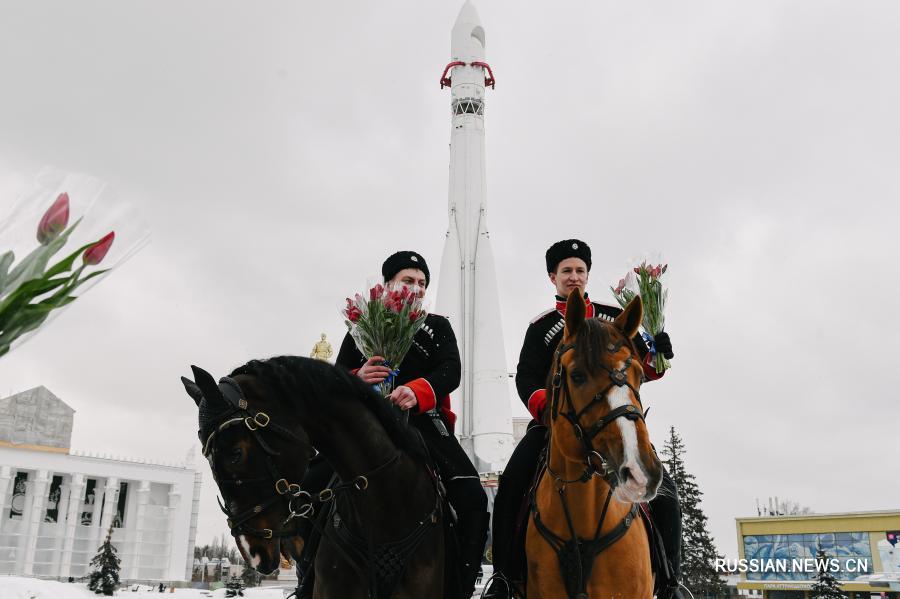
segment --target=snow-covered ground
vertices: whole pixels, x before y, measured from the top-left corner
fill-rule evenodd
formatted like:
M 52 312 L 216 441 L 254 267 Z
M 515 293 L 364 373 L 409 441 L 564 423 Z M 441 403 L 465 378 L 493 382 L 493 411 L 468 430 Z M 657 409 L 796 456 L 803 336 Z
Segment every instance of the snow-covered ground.
M 0 599 L 97 599 L 103 596 L 88 591 L 85 584 L 70 584 L 29 578 L 0 576 Z M 162 599 L 171 597 L 175 599 L 198 599 L 213 598 L 217 599 L 225 597 L 225 589 L 210 591 L 182 588 L 176 588 L 173 593 L 166 592 L 161 594 L 154 591 L 142 591 L 132 592 L 129 587 L 117 591 L 115 597 L 122 599 Z M 244 596 L 248 599 L 283 599 L 286 593 L 281 588 L 256 588 L 244 590 Z
M 97 599 L 104 597 L 88 591 L 85 584 L 70 584 L 31 578 L 0 576 L 0 599 Z M 143 590 L 133 592 L 128 587 L 118 590 L 114 596 L 120 599 L 204 599 L 208 598 L 219 599 L 225 597 L 225 588 L 212 591 L 182 588 L 176 588 L 172 594 L 168 590 L 161 594 L 155 591 Z M 243 594 L 246 599 L 282 599 L 289 591 L 275 587 L 246 589 Z M 473 599 L 479 598 L 484 584 L 478 584 Z

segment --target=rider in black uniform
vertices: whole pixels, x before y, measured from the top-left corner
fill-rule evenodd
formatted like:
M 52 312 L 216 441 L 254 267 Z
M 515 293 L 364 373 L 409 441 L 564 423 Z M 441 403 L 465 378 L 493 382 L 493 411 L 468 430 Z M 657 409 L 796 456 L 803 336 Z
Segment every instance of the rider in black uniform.
M 581 240 L 571 239 L 555 243 L 546 252 L 547 272 L 557 291 L 555 307 L 533 318 L 526 332 L 517 369 L 516 382 L 518 393 L 534 419 L 512 455 L 500 478 L 498 492 L 494 501 L 492 547 L 495 572 L 499 574 L 484 596 L 495 598 L 507 597 L 508 584 L 501 579 L 525 580 L 524 529 L 517 530 L 518 520 L 525 496 L 533 483 L 540 454 L 546 444 L 547 427 L 541 423 L 546 401 L 546 387 L 554 352 L 563 334 L 566 301 L 570 292 L 577 287 L 585 295 L 587 316 L 611 321 L 621 312 L 621 308 L 590 301 L 585 290 L 591 266 L 590 248 Z M 680 574 L 681 514 L 674 482 L 664 470 L 660 493 L 651 503 L 654 520 L 660 531 L 673 575 L 667 585 L 666 597 L 681 597 L 677 584 Z M 639 335 L 634 340 L 643 360 L 645 381 L 660 378 L 651 364 L 652 355 L 646 343 Z M 673 356 L 668 335 L 664 332 L 653 338 L 655 349 L 669 359 Z
M 437 464 L 447 492 L 447 497 L 457 516 L 457 535 L 459 539 L 462 580 L 462 588 L 471 596 L 481 565 L 490 517 L 487 511 L 487 498 L 478 473 L 453 433 L 456 417 L 450 408 L 450 393 L 460 385 L 461 365 L 456 339 L 448 319 L 435 314 L 428 314 L 423 326 L 415 335 L 412 346 L 400 365 L 391 401 L 404 410 L 410 410 L 409 424 L 420 432 L 432 457 Z M 392 255 L 383 263 L 382 274 L 385 282 L 419 287 L 423 294 L 430 280 L 430 273 L 424 258 L 416 252 L 402 251 Z M 335 362 L 371 384 L 381 383 L 392 370 L 383 365 L 383 357 L 375 356 L 367 360 L 359 351 L 348 332 L 343 341 Z M 323 489 L 331 475 L 331 469 L 324 460 L 312 465 L 301 486 L 307 491 Z

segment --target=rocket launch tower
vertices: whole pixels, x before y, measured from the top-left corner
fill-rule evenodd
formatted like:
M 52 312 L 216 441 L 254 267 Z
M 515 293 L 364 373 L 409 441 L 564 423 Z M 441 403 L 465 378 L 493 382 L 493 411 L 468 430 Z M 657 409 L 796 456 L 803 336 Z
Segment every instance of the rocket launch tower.
M 462 7 L 451 33 L 451 60 L 441 76 L 441 88 L 449 87 L 451 95 L 451 132 L 449 176 L 449 224 L 441 262 L 436 312 L 449 318 L 458 339 L 462 363 L 461 387 L 451 395 L 452 406 L 459 415 L 456 431 L 462 445 L 480 471 L 495 471 L 503 468 L 514 447 L 508 381 L 495 270 L 486 219 L 487 207 L 485 172 L 484 102 L 486 88 L 494 86 L 493 72 L 485 60 L 485 33 L 474 7 L 467 1 Z

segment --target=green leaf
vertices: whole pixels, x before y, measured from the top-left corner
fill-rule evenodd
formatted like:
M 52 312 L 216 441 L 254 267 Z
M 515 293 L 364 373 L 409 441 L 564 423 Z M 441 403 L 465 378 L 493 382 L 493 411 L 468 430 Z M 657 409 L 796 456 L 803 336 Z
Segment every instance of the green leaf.
M 0 303 L 0 329 L 4 328 L 17 311 L 27 305 L 34 299 L 51 291 L 60 287 L 65 289 L 67 285 L 73 283 L 73 275 L 52 279 L 48 279 L 42 278 L 29 281 L 20 286 L 16 291 L 11 294 Z
M 62 260 L 51 267 L 46 274 L 49 276 L 53 276 L 71 270 L 75 260 L 80 256 L 83 251 L 95 243 L 89 243 L 84 245 Z
M 45 246 L 40 246 L 27 255 L 13 270 L 9 275 L 6 285 L 8 289 L 13 289 L 26 282 L 43 275 L 50 258 L 64 246 L 75 227 L 81 222 L 80 217 L 74 224 L 67 229 L 58 237 Z

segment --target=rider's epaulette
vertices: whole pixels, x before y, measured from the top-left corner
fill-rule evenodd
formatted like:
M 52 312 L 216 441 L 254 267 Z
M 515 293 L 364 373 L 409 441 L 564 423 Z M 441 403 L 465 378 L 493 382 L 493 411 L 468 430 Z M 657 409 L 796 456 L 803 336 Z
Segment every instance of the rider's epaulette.
M 541 320 L 546 317 L 552 313 L 557 312 L 556 308 L 552 308 L 547 310 L 540 313 L 530 321 L 533 324 Z
M 621 307 L 597 303 L 598 302 L 593 302 L 595 317 L 603 321 L 612 322 L 623 311 Z

